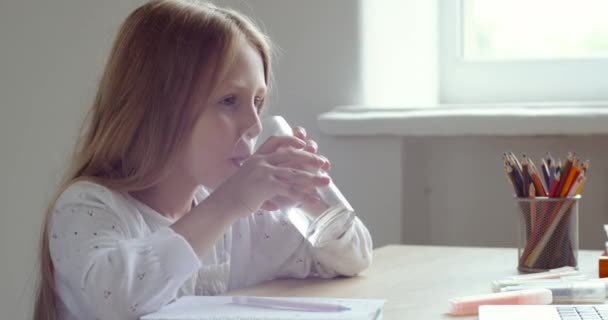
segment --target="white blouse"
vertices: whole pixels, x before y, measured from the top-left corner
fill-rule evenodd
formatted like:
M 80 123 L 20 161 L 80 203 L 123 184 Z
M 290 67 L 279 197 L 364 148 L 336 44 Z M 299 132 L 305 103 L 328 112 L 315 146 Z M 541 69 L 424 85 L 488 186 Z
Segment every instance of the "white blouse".
M 282 277 L 304 278 L 310 276 L 328 278 L 340 275 L 352 276 L 367 268 L 371 262 L 372 242 L 369 232 L 360 220 L 356 219 L 353 227 L 339 239 L 322 248 L 312 248 L 281 212 L 258 212 L 236 221 L 204 256 L 198 257 L 188 242 L 169 227 L 173 222 L 126 193 L 119 193 L 94 183 L 82 181 L 73 184 L 65 190 L 56 203 L 50 224 L 50 252 L 55 271 L 56 291 L 60 300 L 59 315 L 62 320 L 91 319 L 97 320 L 134 319 L 154 311 L 182 295 L 213 295 Z M 208 194 L 201 186 L 195 196 L 195 203 L 202 201 Z

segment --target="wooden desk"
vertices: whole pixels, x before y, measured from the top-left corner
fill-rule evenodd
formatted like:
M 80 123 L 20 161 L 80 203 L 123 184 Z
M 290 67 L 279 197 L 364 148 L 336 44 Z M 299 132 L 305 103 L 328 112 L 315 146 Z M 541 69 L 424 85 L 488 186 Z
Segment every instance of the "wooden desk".
M 448 299 L 453 297 L 491 292 L 491 281 L 519 273 L 516 268 L 517 250 L 513 248 L 481 248 L 459 247 L 417 246 L 388 246 L 374 250 L 373 266 L 358 277 L 326 280 L 320 279 L 293 280 L 289 279 L 272 281 L 253 287 L 230 292 L 230 294 L 264 295 L 271 296 L 314 296 L 386 299 L 384 319 L 388 320 L 403 319 L 477 319 L 477 316 L 465 317 L 454 317 L 447 315 Z M 597 277 L 598 268 L 597 261 L 600 251 L 579 251 L 579 266 L 581 271 Z

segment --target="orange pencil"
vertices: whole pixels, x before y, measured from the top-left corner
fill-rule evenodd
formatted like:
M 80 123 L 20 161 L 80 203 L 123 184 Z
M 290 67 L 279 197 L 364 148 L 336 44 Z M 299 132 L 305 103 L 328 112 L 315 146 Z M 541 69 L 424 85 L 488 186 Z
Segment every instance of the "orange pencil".
M 567 196 L 572 188 L 572 186 L 578 177 L 581 172 L 579 160 L 575 160 L 575 162 L 571 169 L 565 182 L 562 190 L 559 197 L 563 197 Z

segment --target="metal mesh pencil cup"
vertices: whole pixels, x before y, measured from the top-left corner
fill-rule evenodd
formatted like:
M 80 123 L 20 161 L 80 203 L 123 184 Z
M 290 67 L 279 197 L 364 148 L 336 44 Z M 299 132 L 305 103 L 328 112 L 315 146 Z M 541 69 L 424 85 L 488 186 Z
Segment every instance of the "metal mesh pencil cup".
M 577 196 L 568 198 L 515 198 L 519 215 L 518 227 L 519 231 L 518 244 L 518 270 L 522 272 L 538 272 L 566 266 L 578 267 L 579 235 L 578 228 L 578 206 L 581 196 Z

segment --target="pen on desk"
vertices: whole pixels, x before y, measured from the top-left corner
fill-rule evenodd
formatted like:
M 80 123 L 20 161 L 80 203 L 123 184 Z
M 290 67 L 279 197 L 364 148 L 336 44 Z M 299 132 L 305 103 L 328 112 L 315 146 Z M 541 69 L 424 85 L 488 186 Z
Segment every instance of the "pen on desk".
M 606 297 L 606 288 L 604 282 L 600 281 L 582 280 L 584 281 L 575 281 L 569 282 L 567 281 L 548 284 L 549 283 L 537 283 L 523 284 L 511 286 L 507 286 L 500 289 L 501 292 L 505 292 L 516 291 L 525 289 L 540 288 L 548 289 L 552 291 L 553 303 L 603 303 Z
M 567 283 L 576 281 L 587 280 L 595 281 L 598 280 L 602 280 L 605 285 L 608 286 L 608 277 L 606 280 L 600 279 L 589 279 L 589 276 L 585 274 L 577 274 L 579 275 L 574 275 L 548 279 L 534 279 L 530 280 L 506 279 L 496 280 L 492 281 L 492 292 L 500 292 L 502 288 L 511 286 L 530 285 L 550 285 L 562 283 Z
M 350 308 L 342 305 L 330 303 L 295 301 L 278 298 L 257 297 L 241 296 L 232 296 L 232 302 L 236 304 L 242 305 L 276 309 L 280 309 L 295 310 L 309 312 L 338 312 L 350 310 Z

